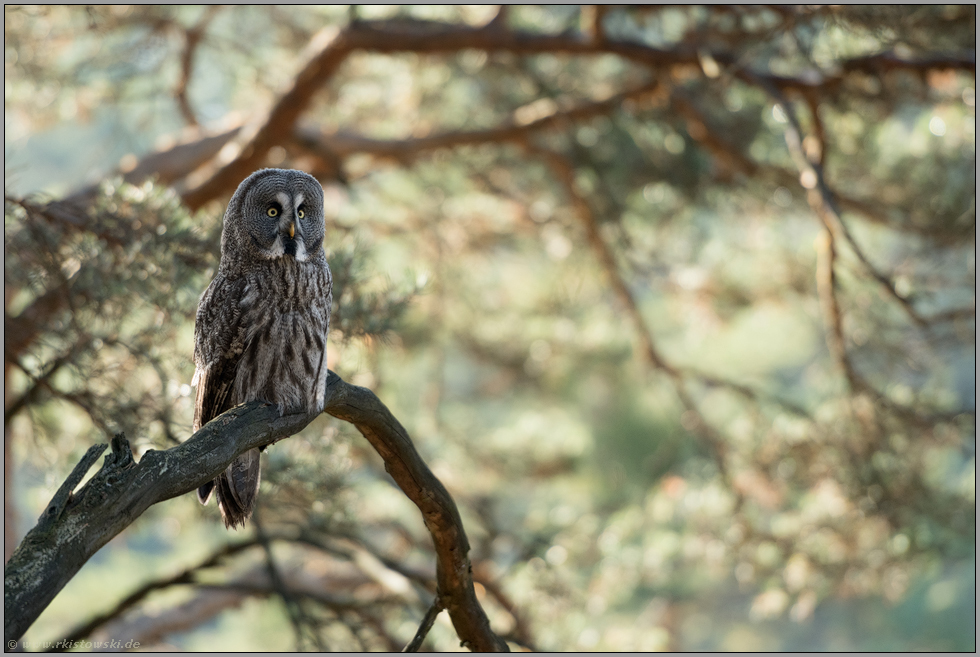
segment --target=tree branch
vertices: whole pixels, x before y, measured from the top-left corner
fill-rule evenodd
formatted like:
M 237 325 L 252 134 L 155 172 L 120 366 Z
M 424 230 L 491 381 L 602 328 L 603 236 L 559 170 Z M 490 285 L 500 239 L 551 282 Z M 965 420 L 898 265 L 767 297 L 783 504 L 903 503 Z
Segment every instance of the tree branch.
M 863 386 L 863 382 L 858 376 L 851 363 L 847 353 L 843 330 L 842 315 L 837 297 L 837 288 L 835 268 L 836 256 L 835 238 L 829 229 L 825 229 L 821 234 L 818 244 L 817 275 L 817 286 L 826 328 L 828 348 L 835 362 L 845 377 L 852 390 L 860 390 Z
M 785 137 L 790 153 L 800 172 L 800 181 L 807 190 L 807 198 L 814 211 L 836 239 L 844 239 L 870 276 L 883 288 L 886 293 L 899 303 L 912 320 L 921 327 L 926 323 L 914 308 L 909 300 L 899 294 L 891 280 L 883 274 L 873 265 L 859 246 L 842 218 L 835 196 L 826 181 L 823 168 L 818 159 L 808 156 L 803 146 L 803 133 L 795 113 L 787 100 L 777 91 L 769 89 L 777 103 L 781 105 L 787 117 L 787 128 Z
M 671 50 L 658 49 L 641 43 L 610 40 L 606 38 L 586 39 L 577 34 L 545 35 L 508 29 L 498 20 L 478 28 L 420 20 L 393 19 L 389 20 L 352 22 L 341 31 L 321 32 L 316 40 L 323 43 L 295 77 L 292 84 L 268 112 L 240 137 L 237 155 L 206 180 L 184 194 L 184 202 L 192 209 L 197 209 L 209 201 L 234 189 L 237 184 L 255 170 L 261 167 L 270 148 L 286 141 L 302 113 L 309 107 L 316 92 L 326 85 L 350 54 L 360 50 L 381 53 L 413 52 L 430 54 L 455 52 L 470 49 L 526 55 L 542 54 L 587 55 L 614 54 L 641 66 L 657 69 L 685 66 L 698 67 L 702 56 L 694 46 L 680 45 Z M 821 75 L 818 79 L 783 77 L 740 70 L 735 75 L 763 79 L 780 90 L 795 89 L 805 90 L 836 89 L 849 72 L 901 68 L 916 70 L 949 69 L 973 70 L 976 56 L 965 55 L 917 60 L 902 60 L 886 53 L 841 63 L 841 73 Z M 725 66 L 736 65 L 736 57 L 731 52 L 710 53 L 716 61 Z
M 698 67 L 705 53 L 692 45 L 681 44 L 668 51 L 633 42 L 611 40 L 602 35 L 598 38 L 585 38 L 577 34 L 545 35 L 506 28 L 505 6 L 495 20 L 480 28 L 417 20 L 354 21 L 341 30 L 326 28 L 311 43 L 313 54 L 270 110 L 246 128 L 235 128 L 219 135 L 204 137 L 146 157 L 124 177 L 130 183 L 157 175 L 162 183 L 173 184 L 213 158 L 234 139 L 233 157 L 213 172 L 198 171 L 202 178 L 183 191 L 183 201 L 193 210 L 235 189 L 238 183 L 265 163 L 266 154 L 272 146 L 295 143 L 309 146 L 310 132 L 297 129 L 298 120 L 309 107 L 316 93 L 323 88 L 352 53 L 362 51 L 391 54 L 401 52 L 445 54 L 471 49 L 527 56 L 546 53 L 569 55 L 594 55 L 613 54 L 658 72 L 668 72 L 674 66 Z M 842 61 L 838 72 L 795 78 L 739 69 L 736 55 L 726 52 L 707 52 L 717 63 L 732 69 L 734 75 L 756 86 L 761 81 L 780 91 L 796 90 L 805 94 L 837 90 L 848 74 L 857 72 L 874 75 L 897 69 L 919 71 L 948 69 L 975 71 L 975 55 L 968 54 L 907 60 L 885 53 Z M 494 129 L 404 142 L 378 142 L 338 136 L 330 140 L 345 150 L 398 156 L 408 149 L 422 150 L 471 143 L 492 143 L 500 137 Z M 90 187 L 70 197 L 75 200 L 90 196 L 95 189 Z M 502 126 L 506 138 L 515 139 L 514 126 Z M 597 18 L 603 12 L 601 7 L 595 11 Z M 715 147 L 716 155 L 725 149 Z
M 59 491 L 42 520 L 24 539 L 6 565 L 4 575 L 5 643 L 18 640 L 56 595 L 95 552 L 139 517 L 151 505 L 192 491 L 221 473 L 237 455 L 298 433 L 317 416 L 299 413 L 280 416 L 274 405 L 256 401 L 236 407 L 213 420 L 182 444 L 165 451 L 149 450 L 137 464 L 120 441 L 114 441 L 117 452 L 107 457 L 102 468 L 76 493 L 57 511 L 64 495 Z M 455 502 L 421 459 L 405 430 L 370 390 L 348 384 L 331 371 L 327 386 L 326 413 L 354 424 L 385 460 L 387 472 L 421 510 L 436 547 L 438 594 L 448 611 L 463 644 L 478 651 L 507 650 L 507 644 L 493 633 L 474 592 L 466 538 Z M 89 454 L 63 488 L 72 488 L 96 458 Z
M 324 653 L 325 649 L 315 626 L 311 621 L 303 606 L 302 602 L 294 593 L 286 583 L 277 564 L 272 551 L 271 540 L 259 519 L 260 514 L 256 513 L 252 517 L 257 531 L 257 535 L 265 556 L 266 570 L 271 586 L 281 600 L 293 627 L 296 640 L 296 652 L 304 651 L 304 625 L 310 629 L 316 651 Z
M 728 448 L 722 436 L 708 423 L 694 399 L 686 389 L 683 373 L 664 359 L 654 341 L 653 334 L 626 282 L 620 272 L 615 256 L 600 232 L 598 222 L 588 200 L 576 189 L 574 168 L 565 156 L 549 149 L 528 147 L 529 152 L 540 156 L 551 168 L 566 191 L 577 213 L 589 243 L 599 262 L 614 293 L 619 300 L 633 325 L 644 358 L 647 364 L 667 375 L 672 382 L 679 400 L 686 409 L 694 431 L 702 437 L 712 451 L 722 476 L 728 478 L 727 454 Z
M 291 138 L 294 143 L 329 161 L 346 158 L 356 154 L 365 154 L 405 161 L 421 153 L 438 149 L 469 145 L 508 142 L 523 142 L 531 134 L 544 130 L 567 127 L 569 123 L 613 112 L 626 101 L 639 99 L 655 92 L 660 84 L 654 81 L 603 100 L 584 103 L 578 106 L 554 111 L 532 120 L 521 121 L 520 116 L 514 116 L 510 122 L 493 128 L 469 131 L 454 131 L 423 137 L 400 140 L 383 140 L 342 133 L 324 134 L 317 129 L 303 126 L 296 127 Z
M 468 557 L 469 547 L 455 503 L 442 484 L 436 479 L 415 449 L 406 431 L 374 394 L 364 388 L 347 384 L 336 377 L 341 385 L 334 388 L 325 412 L 355 425 L 385 461 L 386 469 L 398 485 L 422 512 L 425 524 L 433 538 L 436 555 L 437 596 L 448 612 L 463 646 L 475 651 L 509 651 L 507 644 L 492 632 L 487 618 L 477 599 L 473 585 L 471 564 Z
M 404 652 L 418 652 L 427 635 L 439 614 L 443 609 L 438 597 L 436 597 L 426 612 L 420 625 L 415 635 L 409 644 L 405 647 Z
M 203 38 L 208 25 L 220 9 L 220 5 L 211 5 L 206 9 L 204 14 L 194 26 L 185 31 L 185 45 L 181 55 L 181 75 L 174 93 L 180 111 L 187 124 L 198 127 L 199 123 L 188 98 L 188 88 L 191 78 L 195 53 Z
M 354 560 L 351 554 L 333 549 L 328 545 L 301 533 L 297 535 L 289 534 L 257 535 L 251 539 L 222 546 L 201 562 L 176 574 L 146 582 L 117 603 L 113 608 L 81 624 L 54 644 L 66 650 L 77 642 L 86 639 L 94 639 L 99 634 L 110 637 L 124 636 L 137 640 L 144 646 L 160 639 L 162 634 L 189 629 L 208 619 L 225 607 L 235 605 L 244 595 L 253 595 L 253 592 L 239 590 L 243 586 L 265 586 L 267 590 L 281 594 L 282 588 L 288 588 L 290 596 L 299 601 L 309 599 L 327 605 L 336 610 L 345 608 L 358 609 L 372 603 L 404 603 L 405 599 L 389 593 L 372 601 L 362 596 L 345 598 L 334 593 L 324 593 L 324 587 L 329 586 L 327 581 L 302 570 L 282 572 L 278 582 L 271 581 L 268 564 L 240 573 L 220 585 L 202 582 L 200 571 L 219 565 L 228 558 L 252 548 L 276 541 L 303 545 L 346 560 Z M 145 599 L 150 593 L 178 585 L 189 585 L 198 589 L 195 598 L 170 609 L 162 615 L 140 616 L 110 625 L 125 615 Z M 214 595 L 238 590 L 241 596 Z M 346 587 L 352 590 L 362 583 L 351 584 L 348 580 Z M 364 573 L 364 582 L 373 581 L 369 573 Z M 403 645 L 390 643 L 396 652 Z M 375 628 L 382 634 L 383 625 Z
M 258 544 L 258 537 L 241 542 L 228 544 L 218 550 L 197 565 L 190 567 L 171 577 L 151 581 L 145 584 L 120 601 L 110 610 L 91 619 L 73 629 L 60 641 L 56 645 L 68 646 L 91 635 L 95 630 L 123 615 L 127 611 L 145 599 L 150 593 L 176 585 L 192 583 L 197 572 L 216 565 L 226 558 Z

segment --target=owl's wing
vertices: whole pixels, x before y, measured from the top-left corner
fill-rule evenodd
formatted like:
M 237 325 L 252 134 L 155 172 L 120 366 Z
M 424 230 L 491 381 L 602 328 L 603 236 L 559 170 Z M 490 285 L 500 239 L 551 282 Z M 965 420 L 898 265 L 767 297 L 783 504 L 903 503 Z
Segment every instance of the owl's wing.
M 243 279 L 230 280 L 219 273 L 205 292 L 198 307 L 195 325 L 195 358 L 196 370 L 193 384 L 197 386 L 193 430 L 197 430 L 232 406 L 231 399 L 238 368 L 244 348 L 245 332 L 241 324 L 242 314 L 240 305 L 246 283 Z

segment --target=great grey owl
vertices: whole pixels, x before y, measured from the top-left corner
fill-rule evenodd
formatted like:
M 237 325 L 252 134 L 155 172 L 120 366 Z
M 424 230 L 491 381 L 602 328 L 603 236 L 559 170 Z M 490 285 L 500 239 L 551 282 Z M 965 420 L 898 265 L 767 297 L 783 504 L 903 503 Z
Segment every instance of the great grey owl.
M 282 412 L 320 412 L 323 408 L 327 373 L 327 340 L 332 299 L 332 278 L 323 249 L 325 225 L 323 191 L 316 178 L 297 170 L 263 169 L 244 179 L 231 199 L 224 215 L 219 270 L 200 300 L 195 325 L 196 402 L 193 427 L 195 431 L 226 410 L 247 401 L 263 400 L 276 404 Z M 254 508 L 260 481 L 260 450 L 253 449 L 235 459 L 221 475 L 198 489 L 198 499 L 205 505 L 214 491 L 226 527 L 244 526 Z

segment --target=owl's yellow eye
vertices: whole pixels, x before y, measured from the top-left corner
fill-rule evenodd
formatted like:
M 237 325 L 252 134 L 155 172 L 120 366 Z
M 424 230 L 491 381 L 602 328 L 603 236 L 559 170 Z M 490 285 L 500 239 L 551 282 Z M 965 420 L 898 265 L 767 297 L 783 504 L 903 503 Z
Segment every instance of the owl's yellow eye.
M 270 217 L 274 217 L 278 216 L 279 212 L 277 208 L 275 207 L 270 207 L 267 211 L 267 215 Z
M 305 217 L 305 212 L 303 209 L 299 209 L 298 212 L 298 217 L 301 218 L 301 219 Z

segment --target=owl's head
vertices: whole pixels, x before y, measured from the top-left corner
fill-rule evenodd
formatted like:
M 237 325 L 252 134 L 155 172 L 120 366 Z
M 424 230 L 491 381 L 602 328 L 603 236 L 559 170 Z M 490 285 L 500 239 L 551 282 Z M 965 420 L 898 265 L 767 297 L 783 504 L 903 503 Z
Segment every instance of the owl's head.
M 258 259 L 272 260 L 280 258 L 294 258 L 298 263 L 323 256 L 324 220 L 323 191 L 318 181 L 309 174 L 298 170 L 264 169 L 252 174 L 241 183 L 230 201 L 224 217 L 221 246 L 223 265 L 243 264 Z

